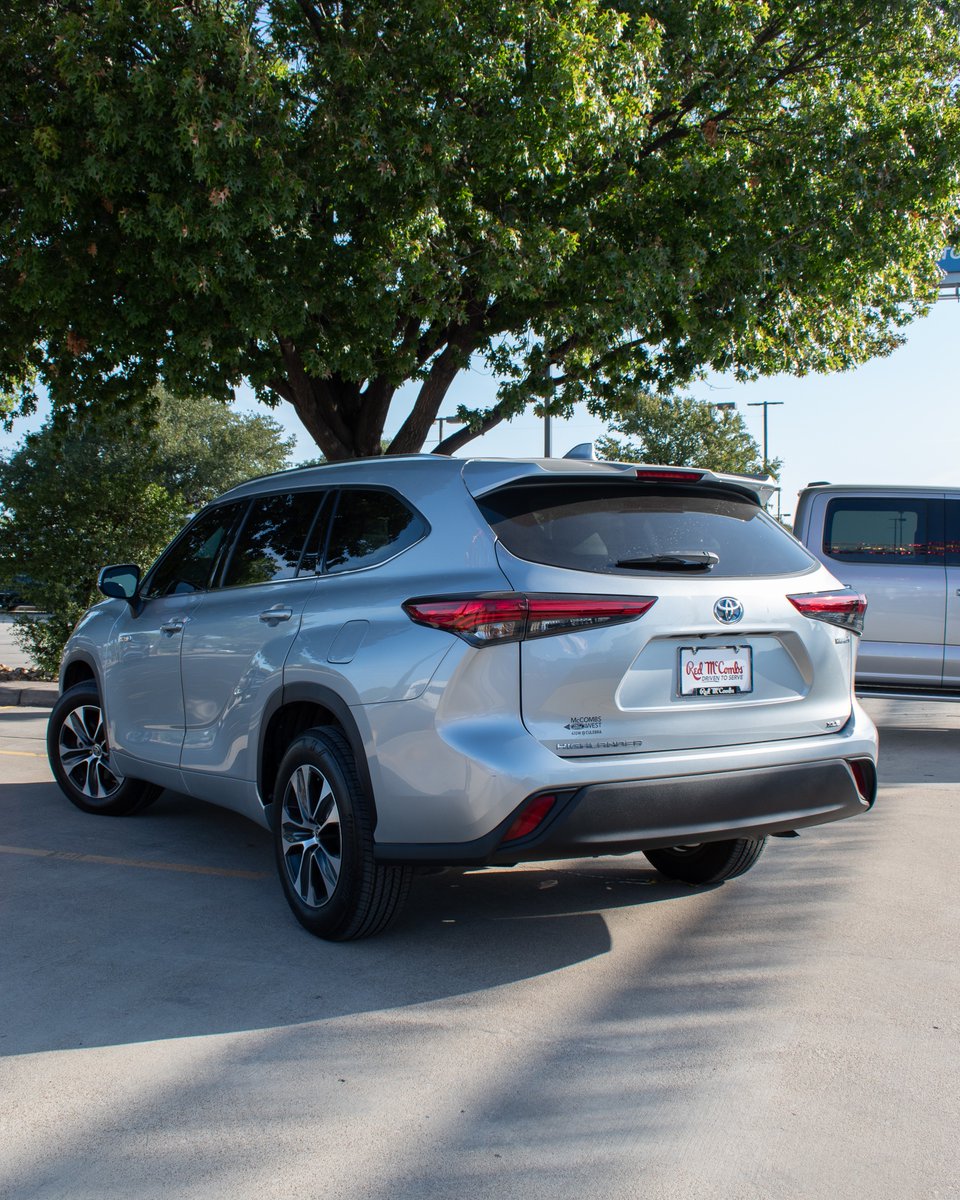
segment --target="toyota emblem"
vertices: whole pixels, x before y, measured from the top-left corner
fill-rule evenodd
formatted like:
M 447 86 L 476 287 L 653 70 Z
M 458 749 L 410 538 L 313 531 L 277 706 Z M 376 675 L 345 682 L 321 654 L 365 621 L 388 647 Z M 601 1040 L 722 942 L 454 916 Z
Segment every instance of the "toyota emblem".
M 717 599 L 713 609 L 716 619 L 722 623 L 731 624 L 740 620 L 744 614 L 743 605 L 736 599 L 730 596 Z

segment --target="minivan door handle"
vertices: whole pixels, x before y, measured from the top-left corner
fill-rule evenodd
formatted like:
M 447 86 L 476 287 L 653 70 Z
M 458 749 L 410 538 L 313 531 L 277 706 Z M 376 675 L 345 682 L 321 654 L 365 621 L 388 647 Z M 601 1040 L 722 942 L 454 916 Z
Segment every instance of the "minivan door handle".
M 281 622 L 289 620 L 293 614 L 292 609 L 285 606 L 280 605 L 260 613 L 259 620 L 271 626 L 275 626 Z

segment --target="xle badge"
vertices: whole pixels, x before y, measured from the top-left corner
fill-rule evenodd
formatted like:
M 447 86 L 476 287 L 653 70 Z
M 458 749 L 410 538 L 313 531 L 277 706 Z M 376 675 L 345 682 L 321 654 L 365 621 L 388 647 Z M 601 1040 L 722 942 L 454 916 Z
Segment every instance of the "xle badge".
M 575 735 L 584 736 L 602 733 L 602 718 L 598 716 L 575 716 L 563 727 Z

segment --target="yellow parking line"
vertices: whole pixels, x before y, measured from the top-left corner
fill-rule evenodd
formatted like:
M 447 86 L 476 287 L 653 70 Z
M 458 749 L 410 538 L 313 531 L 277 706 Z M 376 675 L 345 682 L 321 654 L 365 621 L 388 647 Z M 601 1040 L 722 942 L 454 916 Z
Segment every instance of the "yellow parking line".
M 48 756 L 37 752 L 27 752 L 11 750 L 0 750 L 0 755 L 36 757 L 45 758 Z
M 271 878 L 271 872 L 260 872 L 143 860 L 136 860 L 107 856 L 84 854 L 75 852 L 0 845 L 0 854 L 7 854 L 99 865 L 110 865 L 224 877 L 257 880 Z

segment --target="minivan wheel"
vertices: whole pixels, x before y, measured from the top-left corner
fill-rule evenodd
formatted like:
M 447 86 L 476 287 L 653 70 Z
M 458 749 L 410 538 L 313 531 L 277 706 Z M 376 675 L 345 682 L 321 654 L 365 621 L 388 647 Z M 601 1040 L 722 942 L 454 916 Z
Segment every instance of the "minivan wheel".
M 408 866 L 384 866 L 374 860 L 372 814 L 349 744 L 338 731 L 327 727 L 310 729 L 296 738 L 288 748 L 281 763 L 274 793 L 273 824 L 277 867 L 285 896 L 297 920 L 312 934 L 331 941 L 358 939 L 381 932 L 395 919 L 408 892 L 413 869 Z
M 743 838 L 714 842 L 646 850 L 644 854 L 652 865 L 662 874 L 670 879 L 693 884 L 705 884 L 721 882 L 742 875 L 754 865 L 760 856 L 766 843 L 766 838 L 755 839 Z
M 47 730 L 47 752 L 52 771 L 62 791 L 75 806 L 89 813 L 117 816 L 129 815 L 143 809 L 159 796 L 162 789 L 149 783 L 124 777 L 112 761 L 99 693 L 93 682 L 83 682 L 71 688 L 60 696 L 51 712 Z

